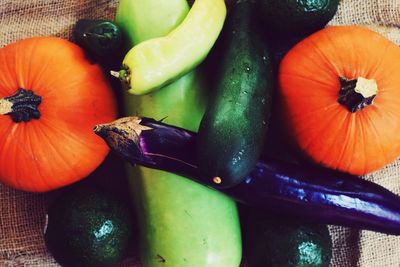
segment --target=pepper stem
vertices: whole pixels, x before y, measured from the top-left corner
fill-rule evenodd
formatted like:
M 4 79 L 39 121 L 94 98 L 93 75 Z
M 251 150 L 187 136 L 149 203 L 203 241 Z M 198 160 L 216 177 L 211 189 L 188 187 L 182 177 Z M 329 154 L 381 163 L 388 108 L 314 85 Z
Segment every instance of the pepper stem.
M 110 73 L 113 76 L 119 79 L 121 82 L 124 88 L 128 90 L 130 89 L 130 83 L 131 77 L 129 69 L 126 67 L 122 67 L 122 69 L 118 71 L 111 70 Z
M 366 107 L 367 106 L 372 104 L 373 100 L 377 94 L 378 88 L 376 81 L 372 79 L 366 79 L 362 77 L 358 77 L 357 79 L 349 80 L 339 76 L 340 84 L 340 88 L 338 102 L 346 107 L 349 111 L 353 113 Z
M 18 123 L 23 121 L 26 122 L 30 121 L 32 119 L 39 119 L 41 114 L 38 109 L 42 99 L 40 96 L 34 94 L 32 90 L 26 90 L 20 87 L 14 95 L 6 97 L 0 99 L 0 115 L 10 115 L 13 121 Z
M 111 70 L 110 73 L 113 76 L 119 79 L 124 82 L 129 82 L 130 77 L 129 74 L 128 70 L 127 70 L 123 68 L 124 69 L 118 70 L 120 71 L 115 71 Z

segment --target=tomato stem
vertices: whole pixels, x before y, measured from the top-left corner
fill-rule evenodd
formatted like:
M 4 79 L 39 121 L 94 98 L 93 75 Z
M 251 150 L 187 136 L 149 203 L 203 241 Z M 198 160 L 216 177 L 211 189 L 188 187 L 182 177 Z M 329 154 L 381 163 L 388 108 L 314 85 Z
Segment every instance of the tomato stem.
M 372 104 L 378 90 L 377 84 L 375 80 L 371 80 L 360 77 L 356 79 L 348 80 L 342 77 L 339 77 L 340 85 L 340 89 L 339 93 L 338 102 L 346 107 L 349 111 L 353 113 L 366 107 Z
M 26 90 L 20 87 L 14 95 L 6 97 L 0 99 L 0 114 L 5 115 L 10 115 L 13 121 L 18 123 L 19 122 L 27 122 L 33 119 L 39 119 L 41 115 L 39 109 L 38 111 L 38 106 L 41 104 L 42 98 L 34 93 L 32 90 Z

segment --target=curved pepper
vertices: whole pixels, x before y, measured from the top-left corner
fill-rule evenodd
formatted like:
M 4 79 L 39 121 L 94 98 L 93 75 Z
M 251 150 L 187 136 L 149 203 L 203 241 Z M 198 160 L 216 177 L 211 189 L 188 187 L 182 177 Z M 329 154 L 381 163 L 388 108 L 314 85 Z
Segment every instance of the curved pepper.
M 226 15 L 226 8 L 224 0 L 196 0 L 183 22 L 166 36 L 152 39 L 140 43 L 129 50 L 123 61 L 123 68 L 118 72 L 112 71 L 111 74 L 119 78 L 131 94 L 140 95 L 146 94 L 158 89 L 182 76 L 195 68 L 203 61 L 210 51 L 217 39 L 222 29 Z

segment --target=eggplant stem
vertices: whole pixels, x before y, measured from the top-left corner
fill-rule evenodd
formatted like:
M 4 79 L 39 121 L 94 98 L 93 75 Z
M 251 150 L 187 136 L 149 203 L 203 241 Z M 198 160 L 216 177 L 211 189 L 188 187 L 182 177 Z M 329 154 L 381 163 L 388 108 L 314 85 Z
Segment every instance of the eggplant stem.
M 148 130 L 152 130 L 152 127 L 145 126 L 140 124 L 141 118 L 133 116 L 131 117 L 127 117 L 121 118 L 113 122 L 105 124 L 99 124 L 94 127 L 93 130 L 96 134 L 100 136 L 107 141 L 108 145 L 112 147 L 116 147 L 120 146 L 123 142 L 127 140 L 131 140 L 136 146 L 140 146 L 140 142 L 139 137 L 142 131 Z

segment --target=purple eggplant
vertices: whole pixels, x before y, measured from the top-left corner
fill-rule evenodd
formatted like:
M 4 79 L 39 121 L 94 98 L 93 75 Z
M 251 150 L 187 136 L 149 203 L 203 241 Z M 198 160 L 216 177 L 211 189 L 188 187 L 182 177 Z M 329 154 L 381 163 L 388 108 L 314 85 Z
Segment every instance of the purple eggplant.
M 400 235 L 400 197 L 379 185 L 354 176 L 322 168 L 292 164 L 272 159 L 267 159 L 263 162 L 259 162 L 249 175 L 239 184 L 233 187 L 225 189 L 216 189 L 230 196 L 239 202 L 285 216 L 294 217 L 303 221 L 347 226 L 355 228 L 371 230 L 389 234 Z M 199 176 L 195 157 L 196 133 L 148 118 L 132 117 L 126 117 L 109 124 L 97 125 L 94 129 L 95 133 L 103 138 L 112 150 L 131 163 L 162 170 L 176 173 L 199 182 L 204 181 L 204 177 Z

